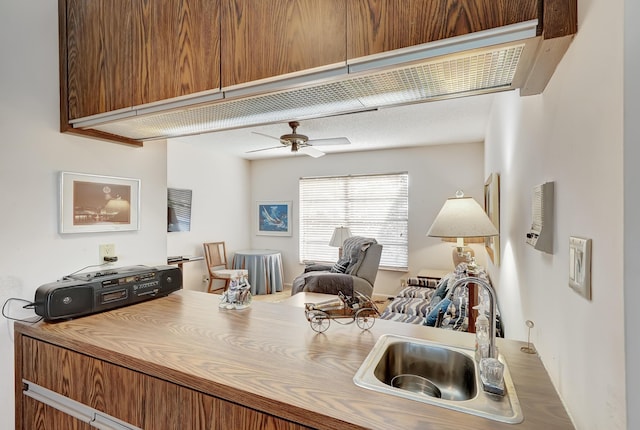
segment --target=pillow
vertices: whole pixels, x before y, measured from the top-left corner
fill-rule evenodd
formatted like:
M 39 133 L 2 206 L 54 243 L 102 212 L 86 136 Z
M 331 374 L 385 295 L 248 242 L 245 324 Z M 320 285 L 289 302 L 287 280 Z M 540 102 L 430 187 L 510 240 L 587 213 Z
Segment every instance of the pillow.
M 448 288 L 449 276 L 443 278 L 437 287 L 432 296 L 431 301 L 431 307 L 435 306 L 438 302 L 445 298 L 447 294 Z
M 345 273 L 347 269 L 349 262 L 347 261 L 343 261 L 343 259 L 340 259 L 331 267 L 330 272 L 333 273 Z
M 452 329 L 458 331 L 468 331 L 468 323 L 467 306 L 468 304 L 466 300 L 460 301 L 459 299 L 458 303 L 454 303 L 452 314 L 452 319 L 449 323 L 452 325 Z
M 439 301 L 431 310 L 426 317 L 424 321 L 424 325 L 431 326 L 435 326 L 440 309 L 445 314 L 451 303 L 451 300 L 447 298 L 444 299 Z

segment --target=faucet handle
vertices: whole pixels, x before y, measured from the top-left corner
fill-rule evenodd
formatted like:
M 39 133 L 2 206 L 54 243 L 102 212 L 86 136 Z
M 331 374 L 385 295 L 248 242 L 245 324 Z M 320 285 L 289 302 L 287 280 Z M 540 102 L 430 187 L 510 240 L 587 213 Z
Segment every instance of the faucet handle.
M 504 365 L 496 358 L 482 358 L 480 362 L 480 375 L 484 390 L 496 394 L 501 395 L 505 395 L 504 380 Z

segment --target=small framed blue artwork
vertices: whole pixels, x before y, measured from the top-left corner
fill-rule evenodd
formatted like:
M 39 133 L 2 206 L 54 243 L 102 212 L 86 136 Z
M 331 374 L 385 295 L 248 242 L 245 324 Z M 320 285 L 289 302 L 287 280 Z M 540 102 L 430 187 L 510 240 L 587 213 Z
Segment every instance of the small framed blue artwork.
M 292 232 L 291 227 L 291 201 L 257 201 L 257 235 L 284 236 L 291 236 Z

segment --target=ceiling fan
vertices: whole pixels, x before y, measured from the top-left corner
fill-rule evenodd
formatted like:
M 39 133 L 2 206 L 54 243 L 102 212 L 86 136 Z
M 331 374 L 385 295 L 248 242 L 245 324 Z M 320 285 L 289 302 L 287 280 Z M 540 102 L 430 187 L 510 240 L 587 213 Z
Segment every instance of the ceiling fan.
M 325 155 L 325 153 L 313 146 L 349 144 L 352 143 L 345 137 L 321 139 L 309 140 L 308 136 L 296 133 L 296 131 L 300 124 L 298 121 L 292 121 L 288 123 L 292 130 L 292 133 L 283 135 L 278 138 L 273 136 L 257 132 L 252 133 L 260 135 L 280 141 L 281 146 L 270 147 L 246 152 L 249 153 L 267 150 L 285 147 L 291 147 L 291 152 L 300 152 L 315 158 Z

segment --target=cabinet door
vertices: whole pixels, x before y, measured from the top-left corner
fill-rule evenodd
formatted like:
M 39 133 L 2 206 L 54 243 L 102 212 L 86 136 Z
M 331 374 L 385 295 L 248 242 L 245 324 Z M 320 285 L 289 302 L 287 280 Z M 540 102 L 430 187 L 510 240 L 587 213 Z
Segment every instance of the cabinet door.
M 266 1 L 244 0 L 222 0 L 221 45 L 222 86 L 226 87 L 247 82 L 346 61 L 346 48 L 345 44 L 346 30 L 345 20 L 346 12 L 346 0 L 274 0 Z
M 221 401 L 220 412 L 220 429 L 250 429 L 273 430 L 309 430 L 311 428 L 292 422 L 239 405 L 224 401 Z
M 133 20 L 134 34 L 133 53 L 135 74 L 137 83 L 134 89 L 134 104 L 138 105 L 214 89 L 220 89 L 220 13 L 219 0 L 134 0 Z
M 153 394 L 148 396 L 145 406 L 145 429 L 201 429 L 214 430 L 221 429 L 217 416 L 220 400 L 216 398 L 152 377 L 145 377 L 146 392 Z
M 240 429 L 283 430 L 305 430 L 309 428 L 292 422 L 214 397 L 152 377 L 146 377 L 146 392 L 154 394 L 147 397 L 145 413 L 145 429 L 198 429 L 217 430 Z
M 538 0 L 361 0 L 350 0 L 348 4 L 347 19 L 348 32 L 347 45 L 347 54 L 349 59 L 370 55 L 488 29 L 538 18 Z
M 67 68 L 68 104 L 69 118 L 73 119 L 115 110 L 131 106 L 132 94 L 131 9 L 130 0 L 67 0 L 66 18 Z

